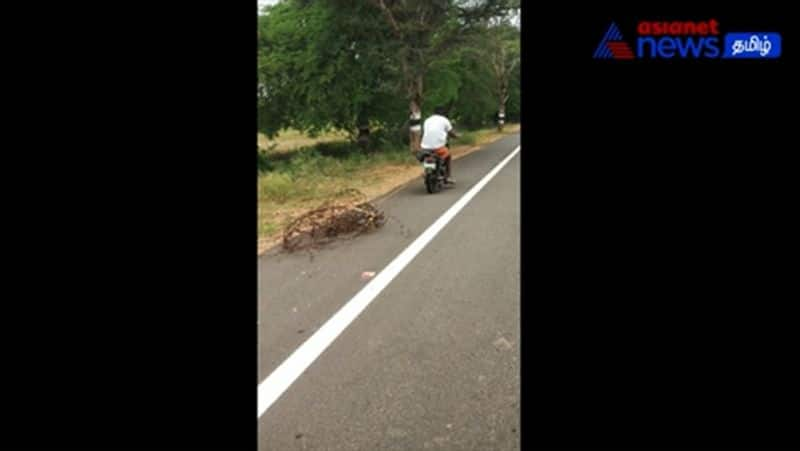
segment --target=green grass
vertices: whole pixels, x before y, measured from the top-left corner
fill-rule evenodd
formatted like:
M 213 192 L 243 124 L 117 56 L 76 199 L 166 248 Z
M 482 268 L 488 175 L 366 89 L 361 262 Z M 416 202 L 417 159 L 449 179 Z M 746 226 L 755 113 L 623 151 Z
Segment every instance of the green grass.
M 259 224 L 259 236 L 272 236 L 278 232 L 278 224 L 273 222 L 260 221 Z
M 479 131 L 467 131 L 462 133 L 461 133 L 457 139 L 453 140 L 452 145 L 475 145 L 478 141 Z
M 259 200 L 281 204 L 293 199 L 303 201 L 324 197 L 322 187 L 347 180 L 360 171 L 385 164 L 412 164 L 416 162 L 405 148 L 395 148 L 378 152 L 366 153 L 355 145 L 343 141 L 343 143 L 327 143 L 301 149 L 289 154 L 281 154 L 279 158 L 272 158 L 262 153 L 259 159 L 260 174 L 258 182 Z
M 274 237 L 298 214 L 316 207 L 324 200 L 330 199 L 346 188 L 366 189 L 380 186 L 383 177 L 390 177 L 394 170 L 405 171 L 419 162 L 410 154 L 407 145 L 382 141 L 383 149 L 366 152 L 356 145 L 347 141 L 324 141 L 308 146 L 276 152 L 259 148 L 258 169 L 258 237 Z M 494 129 L 461 132 L 460 137 L 452 142 L 452 147 L 480 145 L 499 136 Z
M 315 208 L 323 201 L 337 197 L 337 193 L 347 188 L 364 189 L 382 181 L 372 169 L 383 169 L 389 166 L 399 168 L 416 165 L 416 161 L 405 148 L 397 148 L 365 154 L 361 149 L 348 143 L 329 143 L 322 145 L 317 145 L 281 155 L 278 159 L 268 159 L 270 155 L 263 155 L 264 163 L 259 163 L 258 190 L 258 233 L 260 238 L 272 238 L 277 236 L 292 219 L 302 212 Z
M 347 137 L 347 133 L 334 131 L 327 132 L 314 136 L 308 136 L 299 131 L 291 129 L 281 131 L 274 139 L 268 139 L 265 135 L 258 133 L 257 139 L 258 147 L 271 153 L 280 153 L 297 149 L 299 148 L 313 146 L 321 143 L 346 141 Z
M 416 164 L 416 160 L 410 155 L 407 147 L 401 143 L 389 144 L 390 147 L 377 151 L 365 151 L 353 143 L 346 141 L 327 141 L 289 151 L 274 153 L 259 149 L 259 178 L 258 182 L 259 200 L 282 204 L 293 199 L 303 201 L 325 197 L 328 185 L 345 183 L 361 171 L 384 165 L 395 165 Z M 495 133 L 494 128 L 460 132 L 460 137 L 452 141 L 452 146 L 473 145 L 478 144 Z

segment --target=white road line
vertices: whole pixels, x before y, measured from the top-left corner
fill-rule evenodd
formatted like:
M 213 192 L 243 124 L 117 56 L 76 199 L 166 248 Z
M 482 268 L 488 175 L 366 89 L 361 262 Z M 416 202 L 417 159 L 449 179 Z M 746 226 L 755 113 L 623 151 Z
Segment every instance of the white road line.
M 258 414 L 259 418 L 317 358 L 377 296 L 425 247 L 510 160 L 519 153 L 521 146 L 517 146 L 511 153 L 498 164 L 454 204 L 366 285 L 262 382 L 258 386 Z

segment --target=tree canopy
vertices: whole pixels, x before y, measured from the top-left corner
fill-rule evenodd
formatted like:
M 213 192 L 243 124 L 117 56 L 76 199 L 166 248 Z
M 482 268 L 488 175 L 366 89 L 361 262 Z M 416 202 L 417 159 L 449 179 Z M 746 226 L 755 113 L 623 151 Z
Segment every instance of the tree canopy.
M 473 128 L 492 122 L 502 106 L 507 117 L 519 116 L 519 29 L 506 20 L 520 2 L 500 0 L 284 0 L 265 9 L 258 19 L 258 130 L 271 136 L 288 127 L 312 134 L 330 128 L 348 131 L 355 138 L 359 128 L 394 128 L 410 125 L 412 146 L 415 139 L 414 118 L 431 112 L 435 105 L 449 105 L 452 117 Z

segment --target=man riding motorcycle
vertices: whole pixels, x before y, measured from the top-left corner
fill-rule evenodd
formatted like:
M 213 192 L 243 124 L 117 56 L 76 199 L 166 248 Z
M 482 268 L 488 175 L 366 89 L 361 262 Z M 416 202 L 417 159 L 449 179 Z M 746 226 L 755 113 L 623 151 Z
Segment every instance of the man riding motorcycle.
M 434 153 L 440 157 L 443 161 L 445 166 L 445 184 L 454 184 L 455 180 L 451 178 L 451 156 L 447 147 L 447 141 L 448 137 L 457 138 L 458 136 L 453 130 L 452 124 L 446 116 L 447 111 L 445 107 L 440 106 L 435 108 L 435 113 L 425 120 L 423 126 L 423 134 L 421 142 L 421 155 L 428 153 Z

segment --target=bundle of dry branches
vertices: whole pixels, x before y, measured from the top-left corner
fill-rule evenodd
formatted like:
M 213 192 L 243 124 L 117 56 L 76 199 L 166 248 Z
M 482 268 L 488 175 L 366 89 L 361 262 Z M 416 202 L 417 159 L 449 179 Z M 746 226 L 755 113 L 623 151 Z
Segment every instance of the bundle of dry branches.
M 289 252 L 316 247 L 330 242 L 338 238 L 351 238 L 380 227 L 385 223 L 384 214 L 367 201 L 365 196 L 358 190 L 350 189 L 341 192 L 315 209 L 304 214 L 293 221 L 285 228 L 283 238 L 283 248 Z

